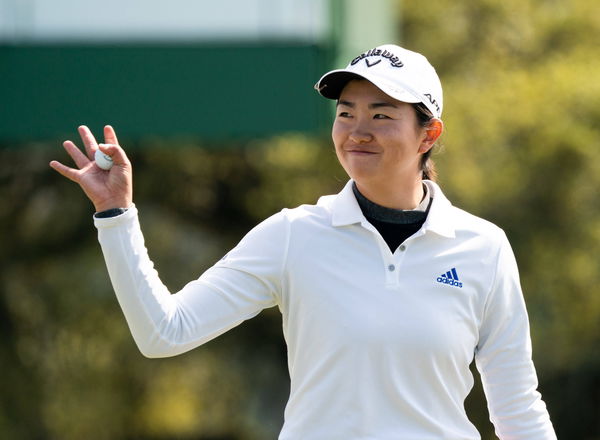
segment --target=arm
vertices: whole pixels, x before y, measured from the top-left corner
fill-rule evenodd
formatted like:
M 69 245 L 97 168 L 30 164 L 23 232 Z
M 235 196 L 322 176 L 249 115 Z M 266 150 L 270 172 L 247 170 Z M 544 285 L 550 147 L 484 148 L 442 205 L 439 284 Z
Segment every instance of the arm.
M 135 207 L 132 201 L 132 175 L 131 164 L 120 146 L 111 126 L 104 127 L 104 137 L 111 146 L 99 146 L 88 128 L 81 125 L 79 131 L 85 146 L 85 154 L 70 140 L 63 144 L 78 168 L 70 168 L 56 161 L 51 161 L 50 166 L 64 176 L 79 184 L 98 212 L 119 208 L 131 208 L 117 217 L 93 218 L 99 231 L 99 238 L 114 289 L 135 340 L 143 354 L 149 357 L 169 356 L 184 352 L 213 338 L 275 303 L 284 259 L 283 252 L 287 238 L 284 223 L 275 221 L 265 222 L 246 237 L 227 259 L 205 273 L 200 279 L 188 284 L 180 293 L 172 296 L 161 281 L 146 250 Z M 109 171 L 102 170 L 94 162 L 94 153 L 99 149 L 112 157 L 114 165 Z
M 491 418 L 498 436 L 503 440 L 552 440 L 556 438 L 546 407 L 537 389 L 538 381 L 532 360 L 531 345 L 527 312 L 521 290 L 516 261 L 506 237 L 503 233 L 498 254 L 495 279 L 487 298 L 476 354 L 476 364 L 481 376 Z
M 287 240 L 285 223 L 280 215 L 270 218 L 252 230 L 228 256 L 207 271 L 197 280 L 190 282 L 179 292 L 172 295 L 161 281 L 146 250 L 135 206 L 116 218 L 95 219 L 104 256 L 113 287 L 138 348 L 146 357 L 159 357 L 172 356 L 185 352 L 210 340 L 257 314 L 263 309 L 275 305 L 277 301 L 284 259 L 284 244 Z

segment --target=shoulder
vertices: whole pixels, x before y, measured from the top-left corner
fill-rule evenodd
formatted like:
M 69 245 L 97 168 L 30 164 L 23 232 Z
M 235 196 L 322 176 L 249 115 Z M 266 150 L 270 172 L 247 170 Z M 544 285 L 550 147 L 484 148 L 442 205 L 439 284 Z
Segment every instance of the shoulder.
M 504 230 L 492 222 L 455 207 L 451 207 L 451 216 L 455 231 L 456 242 L 462 249 L 473 252 L 479 256 L 480 261 L 486 265 L 495 274 L 498 267 L 508 268 L 509 266 L 514 268 L 513 272 L 517 272 L 513 251 L 506 234 Z
M 331 214 L 329 208 L 321 204 L 321 200 L 325 197 L 331 196 L 325 196 L 320 198 L 318 204 L 305 204 L 292 208 L 285 208 L 262 221 L 251 230 L 249 234 L 254 234 L 259 233 L 268 235 L 273 234 L 279 235 L 283 233 L 288 234 L 292 231 L 331 224 Z
M 492 222 L 464 210 L 456 206 L 448 200 L 438 185 L 430 181 L 426 181 L 433 194 L 433 203 L 428 220 L 428 224 L 433 230 L 437 230 L 452 237 L 467 239 L 477 237 L 484 239 L 484 241 L 497 243 L 505 239 L 505 233 L 501 228 Z
M 309 228 L 322 227 L 326 227 L 331 225 L 331 211 L 328 206 L 323 204 L 322 200 L 331 196 L 325 196 L 320 198 L 318 204 L 305 204 L 292 208 L 285 208 L 274 216 L 277 217 L 283 222 L 287 224 L 292 231 Z
M 470 233 L 487 236 L 491 238 L 494 237 L 500 237 L 504 236 L 504 232 L 502 228 L 487 219 L 482 218 L 455 206 L 450 207 L 451 216 L 455 229 L 457 233 Z

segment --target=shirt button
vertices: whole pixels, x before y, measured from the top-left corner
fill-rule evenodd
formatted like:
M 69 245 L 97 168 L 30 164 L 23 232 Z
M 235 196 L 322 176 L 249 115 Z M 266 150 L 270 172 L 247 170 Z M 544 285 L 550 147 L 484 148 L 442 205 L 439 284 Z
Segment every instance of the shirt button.
M 399 248 L 399 250 L 403 252 L 404 251 L 406 250 L 406 246 L 405 245 L 401 245 Z
M 392 264 L 391 263 L 388 267 L 388 269 L 391 273 L 392 272 L 395 270 L 395 266 Z

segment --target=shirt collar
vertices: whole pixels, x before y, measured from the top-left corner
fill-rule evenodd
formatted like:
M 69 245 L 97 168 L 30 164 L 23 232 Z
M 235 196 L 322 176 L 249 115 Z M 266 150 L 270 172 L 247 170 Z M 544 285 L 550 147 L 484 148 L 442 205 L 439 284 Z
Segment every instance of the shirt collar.
M 428 188 L 433 199 L 431 207 L 428 215 L 423 226 L 423 230 L 433 232 L 439 235 L 451 238 L 455 238 L 455 228 L 453 212 L 451 203 L 446 197 L 439 186 L 434 182 L 430 180 L 425 180 L 423 181 Z
M 344 187 L 341 192 L 334 196 L 331 202 L 332 222 L 332 226 L 336 227 L 359 223 L 366 220 L 362 212 L 354 194 L 352 188 L 353 181 L 349 180 Z
M 430 231 L 446 237 L 455 237 L 455 229 L 452 221 L 453 217 L 450 209 L 452 206 L 449 200 L 447 199 L 438 185 L 432 181 L 428 180 L 423 180 L 433 200 L 429 213 L 423 227 L 424 231 Z M 337 227 L 360 223 L 366 220 L 360 208 L 352 190 L 352 181 L 351 179 L 337 195 L 322 197 L 318 203 L 328 205 L 332 214 L 331 218 L 332 226 Z

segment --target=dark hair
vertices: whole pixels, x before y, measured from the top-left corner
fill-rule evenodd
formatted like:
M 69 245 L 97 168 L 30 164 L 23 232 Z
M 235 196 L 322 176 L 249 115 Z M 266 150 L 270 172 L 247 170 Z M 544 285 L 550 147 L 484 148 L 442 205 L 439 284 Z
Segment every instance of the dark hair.
M 437 177 L 437 173 L 434 162 L 431 158 L 433 147 L 425 153 L 424 153 L 421 159 L 421 164 L 422 178 L 429 180 L 436 181 Z M 419 126 L 425 128 L 429 126 L 430 122 L 433 118 L 433 115 L 429 109 L 422 103 L 415 103 L 411 106 L 414 108 Z

